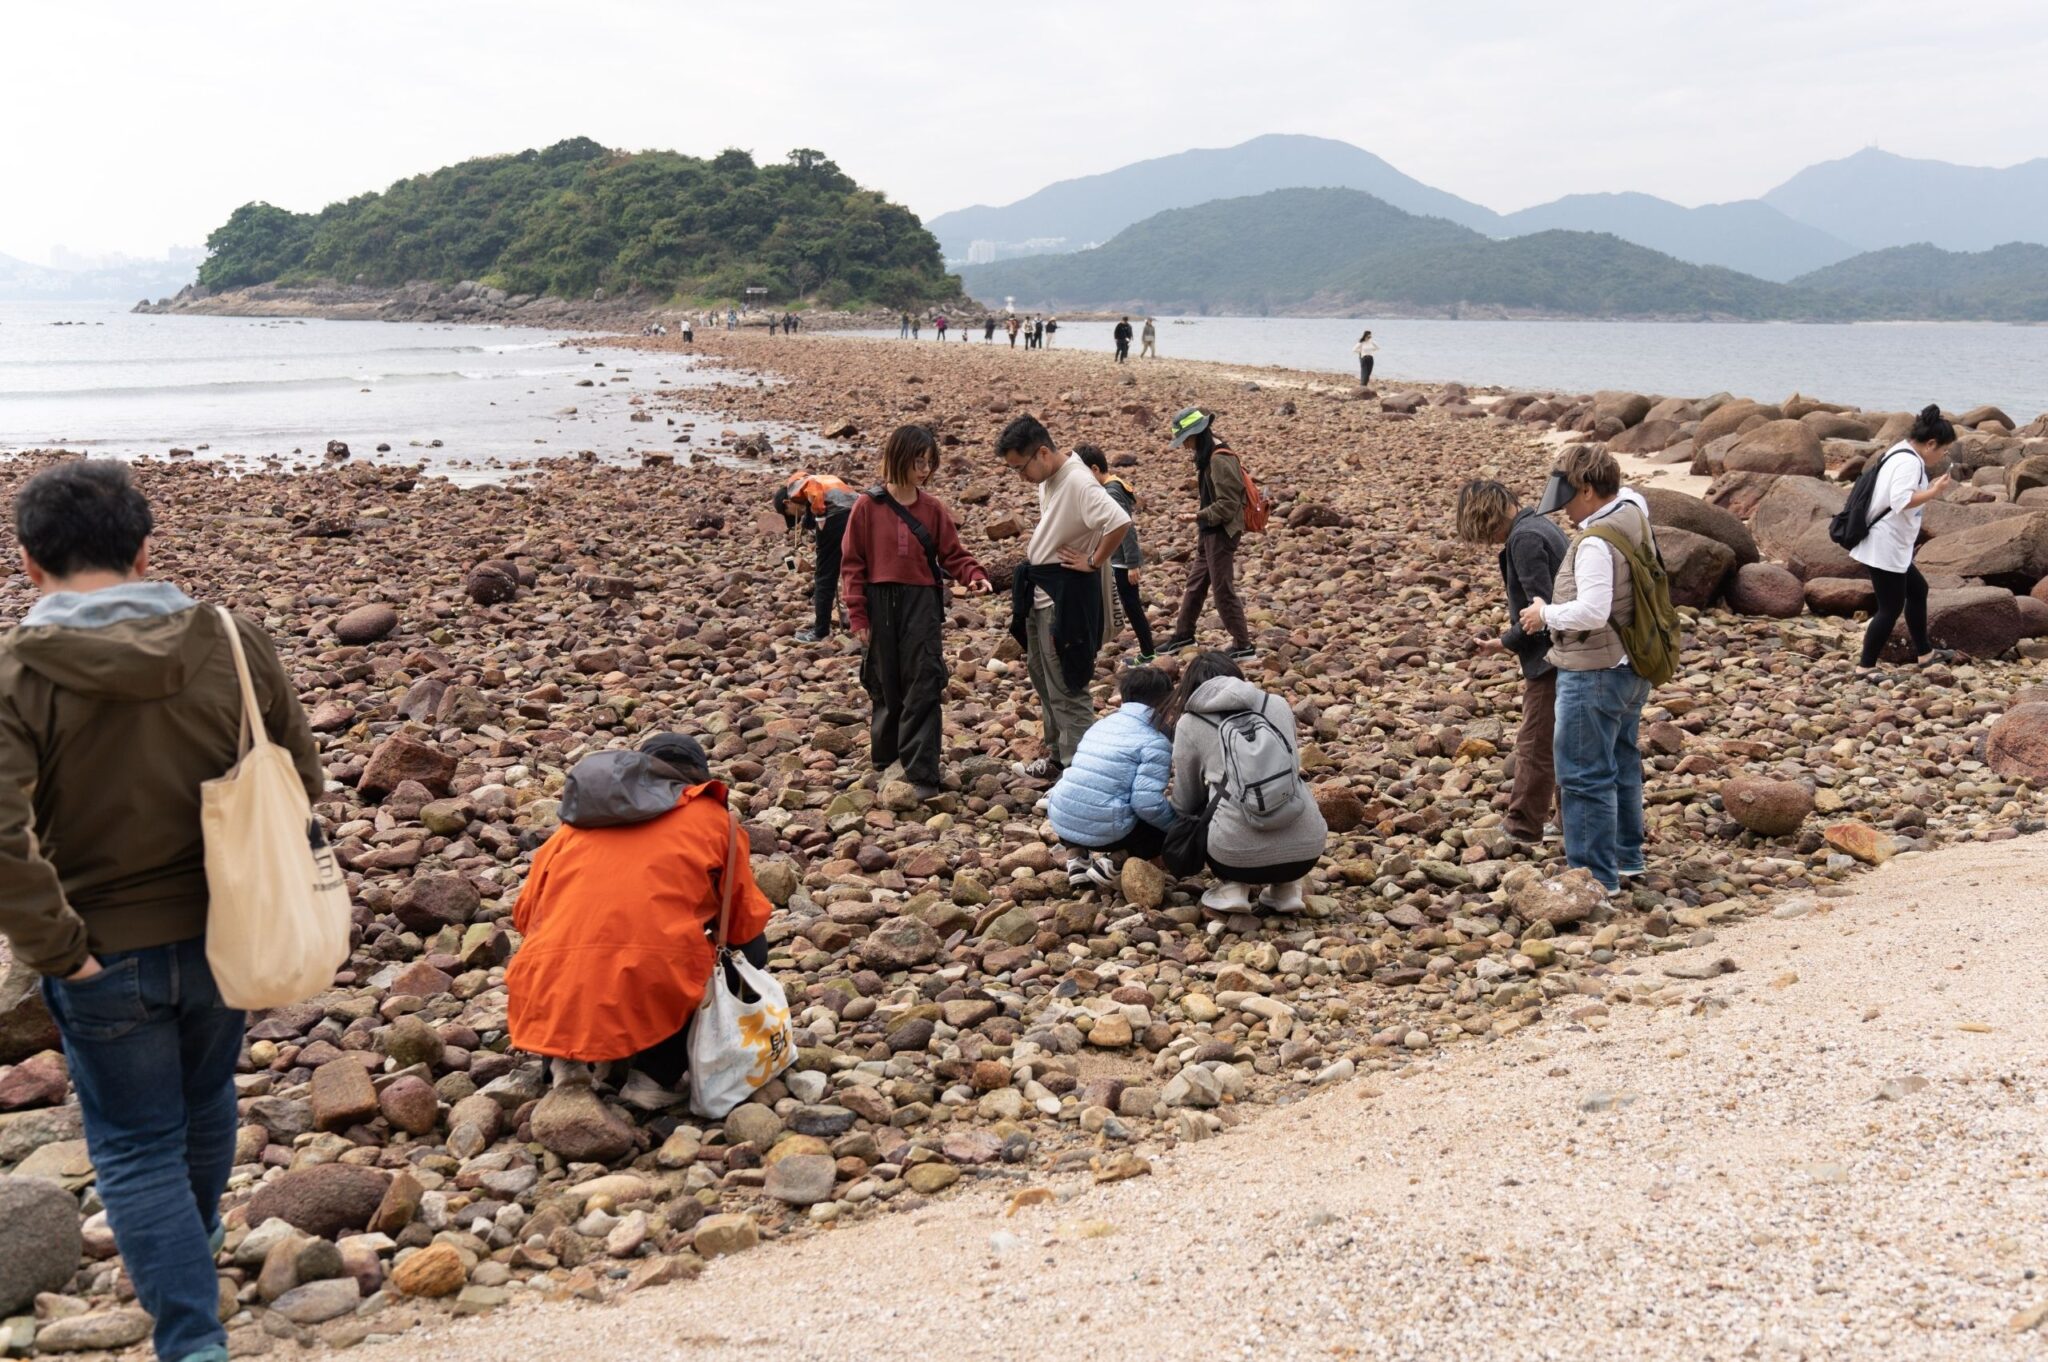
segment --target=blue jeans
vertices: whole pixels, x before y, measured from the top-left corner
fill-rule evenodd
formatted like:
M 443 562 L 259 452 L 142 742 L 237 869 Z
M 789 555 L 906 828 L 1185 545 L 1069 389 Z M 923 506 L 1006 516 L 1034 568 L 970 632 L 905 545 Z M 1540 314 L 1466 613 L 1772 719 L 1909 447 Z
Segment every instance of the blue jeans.
M 1638 870 L 1643 864 L 1643 780 L 1638 738 L 1641 712 L 1652 686 L 1628 666 L 1598 671 L 1559 670 L 1553 743 L 1566 860 L 1569 867 L 1584 868 L 1609 891 L 1619 887 L 1619 869 Z
M 219 1318 L 218 1280 L 208 1237 L 218 1222 L 219 1201 L 233 1164 L 238 1121 L 234 1078 L 244 1033 L 244 1013 L 224 1006 L 207 963 L 203 938 L 99 956 L 103 972 L 79 984 L 45 977 L 42 995 L 60 1030 L 101 1198 L 139 1302 L 154 1319 L 154 1344 L 159 1359 L 179 1359 L 227 1339 Z

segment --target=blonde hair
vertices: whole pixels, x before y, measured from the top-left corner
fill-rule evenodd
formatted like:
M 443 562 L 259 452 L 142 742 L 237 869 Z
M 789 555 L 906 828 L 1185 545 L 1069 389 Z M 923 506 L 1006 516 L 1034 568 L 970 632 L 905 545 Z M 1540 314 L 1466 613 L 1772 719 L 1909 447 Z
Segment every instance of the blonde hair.
M 1604 499 L 1610 499 L 1619 493 L 1621 482 L 1620 468 L 1615 458 L 1604 446 L 1581 444 L 1566 448 L 1555 468 L 1573 488 L 1580 490 L 1591 488 Z
M 1475 479 L 1464 484 L 1459 493 L 1456 510 L 1456 532 L 1461 539 L 1476 543 L 1495 543 L 1512 523 L 1519 508 L 1517 501 L 1507 487 L 1498 481 Z

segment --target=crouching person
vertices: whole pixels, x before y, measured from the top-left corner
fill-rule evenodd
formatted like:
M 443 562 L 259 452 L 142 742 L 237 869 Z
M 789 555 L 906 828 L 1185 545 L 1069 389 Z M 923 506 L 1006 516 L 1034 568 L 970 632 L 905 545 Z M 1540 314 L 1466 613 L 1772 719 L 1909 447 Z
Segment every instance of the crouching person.
M 561 804 L 562 825 L 537 852 L 515 911 L 515 926 L 525 939 L 506 972 L 507 1008 L 512 1043 L 519 1049 L 549 1058 L 553 1085 L 591 1084 L 593 1063 L 625 1063 L 631 1070 L 618 1095 L 628 1104 L 650 1111 L 671 1106 L 687 1069 L 686 1030 L 710 983 L 726 874 L 739 876 L 727 938 L 756 967 L 766 967 L 765 929 L 772 909 L 752 876 L 743 837 L 728 868 L 730 829 L 726 787 L 711 777 L 703 747 L 687 736 L 659 733 L 635 751 L 608 751 L 587 756 L 570 771 Z
M 1065 769 L 1048 799 L 1048 817 L 1058 837 L 1076 854 L 1067 866 L 1070 878 L 1085 878 L 1105 888 L 1115 880 L 1116 866 L 1111 853 L 1122 852 L 1147 860 L 1159 856 L 1175 817 L 1167 793 L 1173 745 L 1155 724 L 1155 717 L 1172 693 L 1172 678 L 1154 667 L 1140 667 L 1126 670 L 1119 679 L 1120 708 L 1083 734 L 1072 765 Z
M 1329 828 L 1300 774 L 1297 724 L 1286 702 L 1247 681 L 1229 655 L 1207 650 L 1190 661 L 1160 727 L 1173 735 L 1172 805 L 1178 818 L 1201 817 L 1208 809 L 1205 861 L 1218 880 L 1202 897 L 1203 908 L 1224 915 L 1252 910 L 1251 886 L 1262 886 L 1257 907 L 1271 913 L 1298 913 L 1304 904 L 1303 880 L 1325 850 Z

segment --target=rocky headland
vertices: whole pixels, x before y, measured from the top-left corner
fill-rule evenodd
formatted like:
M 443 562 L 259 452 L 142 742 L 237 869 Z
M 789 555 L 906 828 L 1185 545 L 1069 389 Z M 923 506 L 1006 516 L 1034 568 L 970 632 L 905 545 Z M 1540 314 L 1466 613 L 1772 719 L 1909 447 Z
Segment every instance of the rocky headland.
M 415 469 L 352 464 L 295 474 L 184 461 L 137 465 L 158 514 L 157 571 L 271 628 L 313 720 L 332 789 L 320 800 L 356 900 L 357 947 L 332 993 L 252 1019 L 223 1271 L 223 1311 L 242 1352 L 285 1339 L 343 1344 L 525 1299 L 602 1299 L 696 1274 L 710 1258 L 988 1183 L 1043 1202 L 1055 1177 L 1109 1183 L 1147 1175 L 1159 1151 L 1227 1135 L 1255 1159 L 1271 1137 L 1260 1112 L 1521 1031 L 1547 1015 L 1677 1003 L 1728 964 L 1710 945 L 1752 915 L 1809 912 L 1865 866 L 1955 843 L 2001 841 L 2042 826 L 2048 716 L 2030 664 L 2048 651 L 2048 506 L 2033 509 L 2048 432 L 1969 412 L 1965 484 L 1927 515 L 1940 633 L 1967 661 L 1854 675 L 1858 581 L 1812 534 L 1894 418 L 1811 405 L 1429 387 L 1372 393 L 1327 375 L 1170 361 L 1115 366 L 1104 353 L 718 333 L 698 338 L 736 377 L 648 401 L 649 426 L 711 403 L 721 417 L 812 426 L 835 444 L 823 466 L 866 482 L 880 438 L 901 421 L 930 423 L 947 451 L 933 490 L 953 508 L 970 551 L 1004 576 L 1034 500 L 991 452 L 1003 421 L 1033 410 L 1063 443 L 1099 442 L 1140 489 L 1146 596 L 1163 616 L 1191 547 L 1192 466 L 1163 443 L 1165 418 L 1193 401 L 1213 409 L 1277 511 L 1238 560 L 1267 686 L 1291 699 L 1309 738 L 1302 756 L 1334 834 L 1300 919 L 1205 921 L 1186 885 L 1138 862 L 1113 893 L 1074 884 L 1012 761 L 1037 755 L 1035 707 L 999 603 L 952 603 L 947 748 L 956 788 L 930 808 L 868 767 L 857 656 L 846 643 L 800 647 L 809 583 L 780 566 L 785 541 L 759 524 L 782 460 L 714 460 L 693 442 L 633 469 L 550 462 L 518 486 L 459 487 Z M 563 773 L 583 754 L 665 727 L 699 733 L 734 790 L 762 885 L 779 908 L 768 936 L 800 1033 L 797 1066 L 722 1123 L 546 1095 L 540 1065 L 506 1047 L 503 975 L 524 867 L 556 824 Z M 1450 511 L 1462 479 L 1497 475 L 1532 497 L 1560 439 L 1595 439 L 1721 478 L 1707 499 L 1651 492 L 1688 621 L 1687 665 L 1644 714 L 1650 874 L 1614 904 L 1512 846 L 1500 823 L 1521 685 L 1512 660 L 1472 658 L 1470 640 L 1504 623 L 1492 552 L 1453 542 Z M 0 1341 L 23 1350 L 129 1345 L 145 1334 L 113 1254 L 54 1036 L 19 968 L 0 981 L 0 1233 Z M 52 457 L 42 451 L 0 464 L 0 494 Z M 30 595 L 19 577 L 0 589 L 0 613 L 17 619 Z

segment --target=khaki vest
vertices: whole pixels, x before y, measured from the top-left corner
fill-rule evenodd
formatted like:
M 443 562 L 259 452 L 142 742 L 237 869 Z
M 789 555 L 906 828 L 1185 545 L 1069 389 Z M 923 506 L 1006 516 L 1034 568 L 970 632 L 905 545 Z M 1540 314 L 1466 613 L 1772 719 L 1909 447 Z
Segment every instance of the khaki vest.
M 1613 565 L 1613 592 L 1608 623 L 1589 631 L 1553 631 L 1553 645 L 1547 657 L 1559 669 L 1578 671 L 1604 670 L 1620 665 L 1627 657 L 1615 626 L 1629 624 L 1633 618 L 1632 568 L 1627 558 L 1607 545 Z M 1596 523 L 1618 530 L 1640 550 L 1650 535 L 1648 520 L 1634 503 L 1624 503 L 1621 508 Z M 1564 604 L 1577 600 L 1576 557 L 1581 544 L 1589 537 L 1583 528 L 1573 535 L 1554 583 L 1554 604 Z

